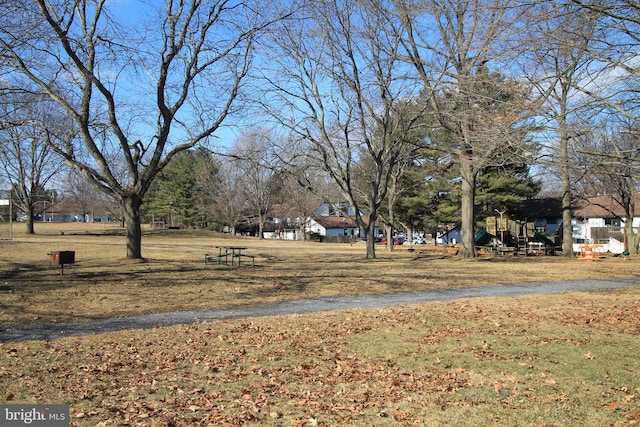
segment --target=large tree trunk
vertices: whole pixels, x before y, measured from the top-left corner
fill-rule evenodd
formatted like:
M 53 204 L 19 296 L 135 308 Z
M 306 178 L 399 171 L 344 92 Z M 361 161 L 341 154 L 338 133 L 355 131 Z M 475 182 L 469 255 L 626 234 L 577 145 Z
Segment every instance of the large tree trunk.
M 387 224 L 385 226 L 385 233 L 387 240 L 387 244 L 386 242 L 387 249 L 390 253 L 394 251 L 394 245 L 393 228 L 391 225 Z
M 475 241 L 475 232 L 474 234 L 475 222 L 474 210 L 475 200 L 476 174 L 474 170 L 473 165 L 470 161 L 461 161 L 460 167 L 462 180 L 461 185 L 461 245 L 459 255 L 464 257 L 471 258 L 476 256 Z
M 630 229 L 627 239 L 627 242 L 629 246 L 629 252 L 632 254 L 640 254 L 640 232 L 638 233 L 634 233 L 632 227 L 629 227 Z
M 377 215 L 373 214 L 369 214 L 368 223 L 366 227 L 366 259 L 376 259 L 375 250 L 375 236 Z M 358 222 L 355 223 L 358 224 Z
M 266 221 L 263 215 L 260 215 L 259 217 L 258 232 L 258 236 L 260 239 L 264 239 L 264 229 Z
M 629 220 L 628 216 L 624 223 L 624 251 L 630 253 L 637 254 L 638 252 L 636 237 L 633 231 L 633 220 Z
M 385 228 L 386 228 L 387 240 L 387 247 L 389 252 L 393 252 L 395 250 L 394 231 L 395 218 L 394 213 L 394 200 L 393 194 L 395 194 L 396 188 L 396 183 L 394 179 L 392 179 L 392 187 L 388 194 L 389 194 L 388 201 L 388 210 L 389 214 L 388 223 Z
M 571 207 L 571 184 L 568 147 L 569 137 L 567 132 L 561 125 L 560 150 L 560 160 L 562 167 L 562 229 L 563 237 L 562 241 L 563 245 L 562 255 L 565 257 L 574 257 L 573 244 L 572 210 Z
M 35 213 L 32 207 L 31 209 L 27 209 L 26 216 L 26 231 L 25 229 L 26 234 L 35 234 L 34 226 L 35 218 Z
M 140 217 L 140 207 L 143 200 L 136 194 L 134 195 L 130 195 L 122 199 L 124 221 L 126 229 L 127 258 L 138 259 L 142 259 L 141 244 L 142 235 Z
M 631 254 L 636 254 L 640 253 L 639 243 L 640 241 L 640 231 L 636 234 L 633 227 L 633 221 L 635 209 L 635 196 L 633 192 L 632 192 L 627 209 L 625 223 L 624 221 L 625 245 L 624 250 Z
M 563 226 L 562 230 L 563 236 L 562 242 L 563 246 L 562 255 L 566 257 L 574 257 L 573 244 L 573 233 L 572 218 L 571 201 L 570 192 L 563 190 L 562 205 L 562 222 Z

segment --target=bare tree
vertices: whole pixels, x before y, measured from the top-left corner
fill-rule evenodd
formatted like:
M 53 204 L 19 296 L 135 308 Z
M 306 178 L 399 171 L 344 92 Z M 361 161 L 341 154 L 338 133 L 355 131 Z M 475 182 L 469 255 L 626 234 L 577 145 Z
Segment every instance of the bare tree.
M 594 1 L 590 0 L 572 0 L 573 4 L 579 6 L 583 10 L 582 14 L 598 17 L 594 22 L 596 30 L 588 47 L 588 54 L 598 60 L 589 70 L 589 79 L 574 82 L 574 88 L 590 97 L 602 108 L 608 113 L 622 116 L 636 124 L 640 119 L 639 85 L 640 81 L 640 56 L 638 52 L 638 46 L 640 42 L 640 4 L 634 1 L 623 0 Z
M 104 214 L 105 207 L 104 198 L 104 194 L 100 191 L 78 171 L 74 169 L 67 174 L 64 180 L 64 191 L 65 199 L 69 205 L 74 207 L 81 216 L 81 221 L 84 222 L 93 220 L 98 212 L 102 210 Z
M 387 250 L 391 252 L 395 250 L 394 239 L 394 230 L 397 223 L 395 212 L 396 203 L 405 189 L 402 184 L 402 179 L 408 167 L 415 158 L 415 150 L 418 144 L 417 130 L 419 126 L 409 125 L 396 125 L 395 129 L 403 133 L 394 136 L 398 142 L 398 158 L 390 169 L 389 177 L 387 185 L 386 197 L 380 207 L 379 216 L 380 220 L 384 226 L 387 239 Z M 370 177 L 376 172 L 376 163 L 367 155 L 359 157 L 359 161 L 353 166 L 354 186 L 365 207 L 370 184 Z M 415 120 L 415 116 L 421 115 L 421 111 L 409 116 L 409 120 Z M 395 120 L 403 120 L 403 117 L 396 117 Z M 418 104 L 413 108 L 421 108 Z M 412 127 L 416 131 L 411 133 Z
M 275 150 L 278 145 L 272 132 L 265 129 L 253 128 L 244 132 L 239 136 L 229 154 L 233 157 L 232 163 L 239 173 L 237 182 L 246 202 L 247 212 L 248 217 L 254 218 L 258 226 L 258 236 L 263 239 L 266 220 L 269 216 L 273 199 L 272 187 L 278 168 L 278 159 Z
M 572 177 L 575 173 L 571 153 L 571 143 L 584 132 L 581 129 L 588 125 L 584 118 L 590 115 L 585 112 L 586 100 L 575 87 L 589 81 L 589 70 L 594 59 L 588 50 L 593 41 L 598 16 L 590 11 L 586 11 L 574 5 L 558 4 L 547 2 L 541 2 L 535 6 L 530 23 L 530 44 L 533 48 L 528 54 L 529 61 L 525 61 L 525 72 L 541 97 L 547 100 L 541 110 L 548 121 L 549 137 L 550 141 L 546 151 L 550 159 L 545 165 L 546 170 L 557 170 L 561 181 L 563 256 L 574 257 L 573 246 L 572 213 L 573 187 Z
M 601 160 L 593 155 L 585 163 L 572 164 L 571 150 L 573 146 L 579 147 L 584 141 L 593 139 L 593 135 L 589 135 L 593 122 L 602 122 L 608 115 L 616 121 L 622 116 L 637 126 L 638 118 L 638 84 L 640 76 L 639 58 L 637 51 L 640 22 L 638 15 L 640 8 L 636 3 L 623 0 L 619 1 L 595 2 L 576 0 L 564 5 L 543 2 L 536 7 L 540 19 L 537 27 L 543 31 L 534 31 L 540 46 L 536 51 L 538 62 L 549 74 L 540 86 L 545 92 L 550 86 L 553 90 L 548 99 L 546 115 L 556 123 L 559 143 L 558 157 L 552 160 L 555 165 L 559 165 L 562 184 L 563 228 L 563 256 L 573 257 L 572 218 L 571 204 L 574 195 L 572 187 L 580 183 L 571 180 L 572 175 L 578 177 L 591 173 L 590 167 L 603 162 L 611 163 L 605 150 L 600 153 Z M 604 138 L 612 142 L 616 138 Z M 610 150 L 616 151 L 614 143 Z M 619 187 L 615 194 L 621 194 Z M 623 206 L 628 204 L 620 200 Z
M 417 72 L 423 87 L 425 100 L 433 117 L 434 127 L 439 140 L 432 138 L 428 141 L 432 147 L 435 142 L 452 154 L 460 170 L 461 182 L 461 224 L 462 236 L 460 254 L 465 257 L 475 257 L 474 209 L 476 180 L 478 173 L 486 167 L 513 162 L 513 155 L 522 155 L 527 132 L 527 120 L 531 115 L 534 104 L 529 104 L 527 89 L 494 73 L 489 72 L 489 68 L 508 70 L 514 50 L 513 39 L 521 30 L 521 19 L 527 11 L 527 4 L 510 0 L 474 1 L 451 0 L 416 0 L 411 2 L 394 1 L 396 15 L 401 23 L 394 30 L 403 36 L 402 44 L 407 60 Z
M 81 137 L 82 147 L 68 141 L 51 145 L 54 150 L 101 189 L 120 201 L 123 207 L 127 236 L 127 258 L 141 258 L 140 205 L 153 179 L 177 153 L 207 141 L 234 111 L 234 106 L 250 67 L 257 35 L 280 16 L 276 7 L 259 0 L 167 1 L 164 7 L 154 8 L 150 2 L 140 3 L 144 15 L 132 20 L 117 16 L 118 2 L 80 0 L 64 1 L 34 0 L 8 2 L 0 20 L 0 58 L 6 67 L 32 83 L 69 113 Z M 19 88 L 21 81 L 13 78 L 11 84 Z
M 638 199 L 640 195 L 640 131 L 632 128 L 622 128 L 618 125 L 610 126 L 605 125 L 583 136 L 576 141 L 576 156 L 588 172 L 583 177 L 581 196 L 589 203 L 594 195 L 606 195 L 606 204 L 598 205 L 614 216 L 618 216 L 621 208 L 625 215 L 618 218 L 624 221 L 624 250 L 628 253 L 640 253 L 640 232 L 634 228 L 634 220 L 638 207 Z
M 283 184 L 280 194 L 280 201 L 283 205 L 288 207 L 287 212 L 293 213 L 293 216 L 287 217 L 297 222 L 291 225 L 296 227 L 301 240 L 306 240 L 306 232 L 307 220 L 312 217 L 313 213 L 322 203 L 323 199 L 318 196 L 321 187 L 319 176 L 312 174 L 305 174 L 305 171 L 300 168 L 289 168 L 284 171 Z M 308 184 L 312 183 L 314 184 L 304 186 L 299 183 L 302 181 Z M 315 191 L 310 191 L 309 187 L 313 187 Z
M 399 38 L 390 31 L 384 31 L 388 26 L 387 18 L 378 1 L 344 1 L 323 0 L 303 3 L 300 20 L 288 23 L 274 35 L 274 55 L 270 57 L 272 74 L 267 77 L 274 88 L 268 110 L 299 139 L 301 144 L 296 151 L 307 156 L 314 165 L 327 173 L 339 188 L 343 199 L 332 203 L 347 202 L 355 209 L 354 220 L 359 227 L 366 230 L 367 241 L 366 258 L 375 258 L 374 236 L 379 209 L 385 198 L 391 173 L 404 152 L 403 145 L 407 142 L 397 136 L 404 134 L 397 126 L 414 126 L 417 117 L 414 110 L 404 111 L 410 99 L 415 98 L 419 89 L 406 78 L 407 69 L 399 58 Z M 365 155 L 371 162 L 372 168 L 367 180 L 366 197 L 360 197 L 354 181 L 354 168 L 362 159 Z M 394 120 L 398 115 L 406 118 L 402 121 Z
M 26 219 L 26 232 L 33 235 L 35 231 L 34 226 L 35 218 L 54 202 L 50 192 L 45 191 L 46 187 L 64 167 L 63 161 L 51 148 L 47 143 L 47 138 L 56 138 L 51 130 L 58 128 L 59 121 L 64 121 L 63 115 L 56 115 L 56 108 L 40 96 L 23 93 L 16 93 L 5 96 L 2 115 L 3 126 L 0 131 L 0 165 L 12 188 L 14 206 L 24 212 Z M 33 122 L 32 117 L 40 117 L 40 123 Z M 43 126 L 49 126 L 49 133 Z
M 199 174 L 199 180 L 201 191 L 200 196 L 203 203 L 203 210 L 212 217 L 214 221 L 222 226 L 228 226 L 230 234 L 235 234 L 244 214 L 246 206 L 246 202 L 242 190 L 241 181 L 242 173 L 232 160 L 228 159 L 218 160 L 216 168 L 205 168 Z

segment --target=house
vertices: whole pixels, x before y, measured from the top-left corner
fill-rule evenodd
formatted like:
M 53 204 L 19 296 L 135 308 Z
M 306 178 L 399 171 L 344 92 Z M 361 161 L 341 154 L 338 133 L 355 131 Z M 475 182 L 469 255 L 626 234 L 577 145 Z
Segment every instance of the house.
M 113 215 L 106 213 L 80 212 L 74 204 L 66 198 L 56 203 L 48 205 L 45 210 L 38 214 L 35 221 L 50 222 L 108 222 L 116 220 Z
M 333 205 L 329 203 L 323 203 L 314 211 L 313 215 L 317 217 L 344 217 L 345 215 L 350 217 L 354 217 L 356 213 L 354 208 L 347 203 L 343 202 L 337 204 L 337 208 Z
M 592 197 L 577 203 L 573 211 L 572 228 L 573 226 L 574 247 L 585 244 L 594 245 L 601 245 L 601 251 L 619 254 L 625 250 L 625 236 L 624 229 L 626 221 L 630 220 L 635 233 L 639 233 L 640 221 L 640 194 L 636 194 L 635 199 L 635 211 L 632 218 L 628 219 L 624 209 L 612 196 L 604 195 Z
M 456 226 L 442 233 L 438 232 L 436 235 L 436 245 L 452 245 L 460 242 L 462 238 L 462 231 L 460 226 L 456 224 Z
M 335 209 L 330 203 L 324 203 L 315 211 L 313 216 L 307 220 L 306 232 L 312 234 L 316 234 L 320 236 L 340 238 L 342 239 L 347 238 L 351 239 L 356 238 L 364 238 L 366 235 L 366 231 L 357 227 L 354 219 L 355 213 L 355 209 L 347 204 L 339 205 L 340 209 Z M 383 235 L 383 228 L 379 227 L 376 231 L 376 236 Z M 367 218 L 362 217 L 363 223 L 367 223 Z M 346 212 L 348 216 L 343 215 Z
M 271 209 L 272 217 L 269 222 L 269 227 L 272 229 L 263 231 L 263 237 L 266 238 L 286 240 L 302 240 L 303 238 L 302 234 L 304 231 L 304 220 L 298 216 L 298 209 L 295 207 L 289 206 L 285 204 L 274 204 Z
M 364 236 L 364 230 L 360 230 L 353 219 L 342 216 L 315 216 L 314 218 L 310 218 L 307 225 L 307 231 L 310 233 L 322 236 L 340 236 L 357 237 Z

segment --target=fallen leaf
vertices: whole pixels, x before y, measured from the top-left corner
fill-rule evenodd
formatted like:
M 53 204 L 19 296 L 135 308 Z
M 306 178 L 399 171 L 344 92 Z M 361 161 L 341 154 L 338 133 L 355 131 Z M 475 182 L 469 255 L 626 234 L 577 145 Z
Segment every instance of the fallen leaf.
M 410 419 L 409 415 L 407 413 L 400 411 L 395 411 L 394 414 L 394 419 L 397 421 L 404 421 Z
M 277 411 L 270 411 L 269 413 L 269 417 L 273 419 L 278 419 L 282 417 L 282 414 Z

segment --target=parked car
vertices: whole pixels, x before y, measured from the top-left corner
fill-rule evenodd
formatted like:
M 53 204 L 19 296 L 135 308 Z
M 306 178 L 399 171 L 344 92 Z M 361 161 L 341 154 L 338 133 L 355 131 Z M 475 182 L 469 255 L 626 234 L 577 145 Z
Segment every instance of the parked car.
M 414 236 L 413 239 L 413 244 L 416 245 L 422 245 L 426 244 L 426 242 L 422 237 L 418 236 Z
M 394 245 L 402 245 L 403 243 L 402 239 L 400 238 L 395 238 L 393 239 Z M 387 238 L 382 238 L 380 242 L 382 244 L 386 244 L 387 242 Z

